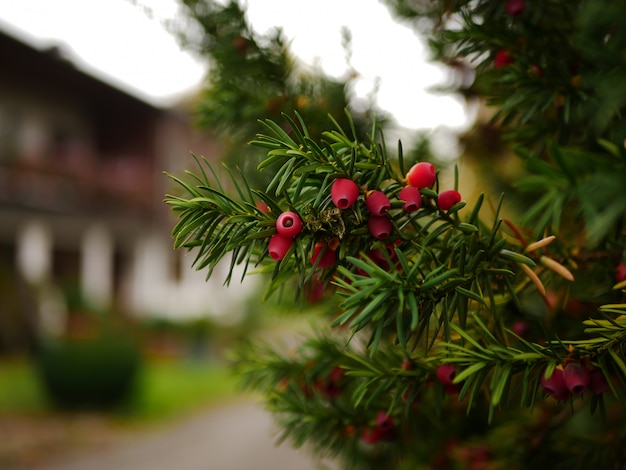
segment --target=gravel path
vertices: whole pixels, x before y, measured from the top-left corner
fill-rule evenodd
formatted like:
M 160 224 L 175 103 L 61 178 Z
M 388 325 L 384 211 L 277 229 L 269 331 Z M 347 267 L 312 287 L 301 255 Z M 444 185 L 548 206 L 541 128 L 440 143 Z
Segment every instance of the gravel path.
M 337 468 L 327 463 L 316 462 L 303 451 L 294 450 L 286 444 L 276 447 L 274 436 L 275 429 L 270 415 L 257 404 L 245 401 L 233 403 L 198 414 L 187 420 L 168 428 L 150 431 L 108 443 L 95 449 L 29 468 L 35 470 L 251 470 L 316 470 Z

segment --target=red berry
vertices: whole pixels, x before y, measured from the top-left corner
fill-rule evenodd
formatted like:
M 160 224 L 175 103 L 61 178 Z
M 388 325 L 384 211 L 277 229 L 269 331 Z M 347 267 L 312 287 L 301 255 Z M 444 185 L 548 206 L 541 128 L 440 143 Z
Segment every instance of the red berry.
M 622 281 L 626 280 L 626 264 L 622 263 L 621 263 L 617 265 L 615 273 L 615 279 L 618 283 Z
M 405 186 L 398 194 L 398 199 L 404 202 L 403 209 L 407 212 L 411 213 L 417 211 L 421 207 L 422 201 L 421 194 L 418 188 L 413 186 Z
M 297 236 L 300 232 L 302 228 L 302 222 L 298 215 L 294 212 L 286 211 L 279 215 L 276 221 L 276 228 L 278 233 L 286 237 L 293 237 Z
M 569 393 L 563 375 L 563 369 L 559 368 L 556 368 L 551 376 L 547 379 L 543 373 L 540 382 L 546 394 L 555 398 L 560 401 L 566 401 L 569 397 Z
M 277 233 L 271 237 L 269 242 L 268 249 L 270 255 L 273 260 L 277 261 L 282 260 L 286 254 L 293 243 L 293 238 L 284 236 Z
M 386 271 L 390 268 L 389 261 L 387 261 L 392 259 L 396 256 L 395 251 L 390 251 L 387 258 L 384 253 L 377 249 L 372 251 L 368 254 L 368 258 L 370 258 L 377 265 Z
M 313 254 L 310 260 L 312 264 L 315 264 L 319 257 L 319 261 L 316 267 L 323 269 L 331 267 L 334 265 L 336 258 L 336 252 L 326 245 L 320 242 L 315 244 Z
M 456 375 L 456 366 L 452 364 L 442 364 L 437 368 L 436 375 L 439 382 L 445 385 L 454 385 L 454 379 Z
M 270 211 L 269 207 L 265 202 L 261 201 L 257 201 L 255 204 L 258 210 L 266 214 L 268 214 Z
M 445 211 L 449 210 L 451 208 L 456 204 L 461 201 L 461 196 L 459 192 L 455 190 L 445 190 L 440 192 L 437 199 L 437 204 L 440 210 Z
M 341 382 L 344 379 L 345 375 L 345 370 L 339 366 L 335 366 L 331 371 L 329 374 L 329 380 L 334 383 L 337 384 Z
M 346 178 L 342 178 L 336 180 L 331 187 L 331 198 L 335 206 L 341 209 L 346 209 L 352 206 L 358 198 L 359 194 L 359 189 L 356 183 L 350 179 Z
M 525 6 L 525 0 L 508 0 L 508 1 L 505 7 L 507 14 L 511 16 L 517 16 L 524 12 Z
M 313 276 L 310 280 L 306 286 L 307 298 L 310 303 L 316 303 L 320 301 L 325 297 L 326 291 L 326 287 L 325 283 L 321 280 L 319 276 Z
M 383 438 L 383 434 L 379 428 L 375 427 L 365 427 L 362 432 L 361 437 L 364 442 L 369 444 L 373 444 L 377 443 Z
M 590 380 L 589 373 L 581 364 L 569 362 L 563 369 L 563 379 L 568 390 L 573 395 L 580 395 L 588 388 Z
M 335 366 L 330 372 L 325 380 L 323 381 L 323 385 L 321 389 L 322 394 L 330 398 L 335 398 L 341 395 L 343 391 L 343 384 L 345 376 L 345 372 L 341 367 Z
M 427 188 L 432 186 L 436 180 L 436 169 L 431 163 L 425 162 L 419 162 L 412 167 L 407 174 L 406 179 L 407 183 L 412 186 L 418 188 Z
M 500 49 L 496 54 L 494 60 L 494 64 L 495 68 L 500 69 L 512 64 L 513 63 L 513 59 L 510 54 L 508 50 L 504 49 Z
M 512 325 L 511 330 L 518 336 L 523 338 L 527 336 L 529 331 L 529 326 L 527 322 L 520 320 L 521 321 L 517 321 Z
M 371 215 L 368 220 L 368 228 L 372 236 L 377 239 L 381 240 L 386 238 L 390 236 L 392 232 L 393 227 L 391 221 L 387 215 L 379 216 L 375 216 Z
M 543 77 L 544 75 L 544 74 L 541 68 L 536 65 L 532 65 L 531 68 L 531 72 L 535 75 L 539 77 Z
M 376 421 L 376 427 L 381 431 L 383 435 L 389 435 L 393 431 L 394 427 L 394 423 L 393 418 L 383 411 L 381 411 L 377 414 Z
M 368 209 L 372 215 L 377 216 L 381 216 L 385 214 L 391 207 L 390 202 L 387 196 L 381 191 L 375 190 L 377 191 L 371 191 L 368 195 L 365 202 Z
M 590 379 L 588 389 L 594 394 L 600 394 L 605 392 L 610 389 L 609 385 L 602 371 L 598 369 L 593 369 L 589 375 Z

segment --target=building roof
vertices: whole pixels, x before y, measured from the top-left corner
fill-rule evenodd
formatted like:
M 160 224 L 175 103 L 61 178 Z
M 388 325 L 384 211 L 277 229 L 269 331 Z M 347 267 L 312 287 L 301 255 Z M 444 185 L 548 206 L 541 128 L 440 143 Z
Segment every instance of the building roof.
M 10 70 L 21 71 L 16 75 L 22 84 L 37 87 L 44 83 L 47 89 L 57 91 L 62 95 L 69 92 L 73 95 L 85 100 L 95 107 L 107 109 L 126 108 L 130 107 L 137 111 L 142 111 L 151 113 L 163 111 L 163 109 L 100 77 L 90 74 L 76 66 L 68 57 L 61 46 L 55 45 L 44 48 L 39 48 L 13 35 L 6 30 L 0 29 L 0 56 L 3 72 L 0 76 L 0 80 L 10 80 L 12 74 L 5 72 Z M 25 79 L 29 83 L 23 83 Z

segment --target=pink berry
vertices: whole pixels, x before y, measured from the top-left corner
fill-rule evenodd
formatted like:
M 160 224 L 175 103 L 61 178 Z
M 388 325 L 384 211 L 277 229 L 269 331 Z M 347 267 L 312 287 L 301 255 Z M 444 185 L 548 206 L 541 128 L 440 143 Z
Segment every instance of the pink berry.
M 276 221 L 276 228 L 278 233 L 286 237 L 293 237 L 297 236 L 300 232 L 302 228 L 302 222 L 299 216 L 295 212 L 286 211 L 279 215 Z
M 367 197 L 365 203 L 367 208 L 373 216 L 381 216 L 385 214 L 391 207 L 390 201 L 386 195 L 381 191 L 376 190 L 370 192 Z
M 569 393 L 563 375 L 563 369 L 557 367 L 548 379 L 542 372 L 540 383 L 546 394 L 555 398 L 560 401 L 566 401 L 569 397 Z
M 454 379 L 456 375 L 456 366 L 452 364 L 441 364 L 437 369 L 436 376 L 440 383 L 444 385 L 454 385 Z
M 352 206 L 358 198 L 359 194 L 359 189 L 356 183 L 350 179 L 346 178 L 342 178 L 336 180 L 331 187 L 331 198 L 334 205 L 340 209 L 346 209 Z
M 602 371 L 598 369 L 593 369 L 589 375 L 590 378 L 588 387 L 591 392 L 596 395 L 604 393 L 610 389 L 609 385 Z
M 589 373 L 581 364 L 569 362 L 563 369 L 563 379 L 568 390 L 573 395 L 580 395 L 588 388 L 590 380 Z
M 385 435 L 386 435 L 393 431 L 394 427 L 394 423 L 393 418 L 383 411 L 381 411 L 377 414 L 376 421 L 376 427 Z
M 626 264 L 624 263 L 619 263 L 616 268 L 615 273 L 615 279 L 618 283 L 619 282 L 626 280 Z
M 270 255 L 273 260 L 278 261 L 283 259 L 293 243 L 293 238 L 284 236 L 278 233 L 271 237 L 268 246 L 268 250 Z
M 525 0 L 508 0 L 508 1 L 505 7 L 507 14 L 511 16 L 517 16 L 524 12 L 525 6 Z
M 523 321 L 519 320 L 521 321 L 517 321 L 512 325 L 511 330 L 518 336 L 523 338 L 527 336 L 529 331 L 529 326 L 527 322 Z
M 496 69 L 501 69 L 513 63 L 513 59 L 510 54 L 508 50 L 504 49 L 500 49 L 502 50 L 497 51 L 494 60 L 494 65 Z
M 412 167 L 407 174 L 406 180 L 409 185 L 418 188 L 429 188 L 436 182 L 436 169 L 431 163 L 425 162 L 419 162 Z
M 421 207 L 422 201 L 421 193 L 417 187 L 411 186 L 405 186 L 398 194 L 398 199 L 404 202 L 403 209 L 404 210 L 409 213 L 417 211 Z
M 270 211 L 269 206 L 263 201 L 256 201 L 255 206 L 256 204 L 257 209 L 266 214 L 268 214 Z
M 456 204 L 461 201 L 461 196 L 459 192 L 455 190 L 445 190 L 440 192 L 437 199 L 437 204 L 440 210 L 445 211 L 449 210 L 451 208 Z
M 387 215 L 379 216 L 375 216 L 371 215 L 368 220 L 368 228 L 371 235 L 378 240 L 382 240 L 390 236 L 392 232 L 393 228 L 391 221 Z
M 310 260 L 313 265 L 319 259 L 317 266 L 318 268 L 325 269 L 331 267 L 335 264 L 336 258 L 336 252 L 323 243 L 319 242 L 315 244 L 313 254 Z

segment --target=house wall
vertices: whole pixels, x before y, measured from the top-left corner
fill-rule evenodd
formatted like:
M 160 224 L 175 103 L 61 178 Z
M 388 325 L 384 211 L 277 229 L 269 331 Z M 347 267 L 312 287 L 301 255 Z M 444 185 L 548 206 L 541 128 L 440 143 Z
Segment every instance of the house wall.
M 211 314 L 227 315 L 242 298 L 240 290 L 233 294 L 221 288 L 222 278 L 206 284 L 203 274 L 190 269 L 188 254 L 174 252 L 169 232 L 175 221 L 162 201 L 171 184 L 162 172 L 180 173 L 191 161 L 189 150 L 213 159 L 219 152 L 219 145 L 209 136 L 200 134 L 192 128 L 186 109 L 159 109 L 76 69 L 56 51 L 39 51 L 0 32 L 0 56 L 3 61 L 3 72 L 0 76 L 0 274 L 9 273 L 6 277 L 28 294 L 11 296 L 11 289 L 0 290 L 0 315 L 29 317 L 23 323 L 26 328 L 33 326 L 47 334 L 60 332 L 72 303 L 67 301 L 67 290 L 76 291 L 95 309 L 115 308 L 137 316 L 161 316 L 181 318 Z M 0 334 L 0 351 L 10 340 Z

